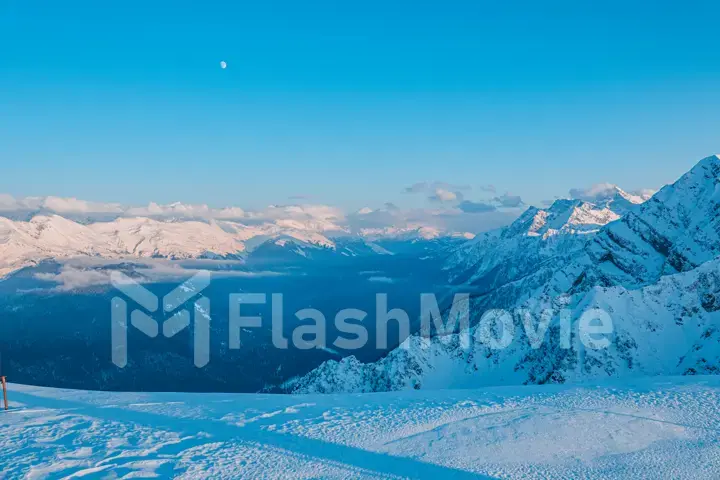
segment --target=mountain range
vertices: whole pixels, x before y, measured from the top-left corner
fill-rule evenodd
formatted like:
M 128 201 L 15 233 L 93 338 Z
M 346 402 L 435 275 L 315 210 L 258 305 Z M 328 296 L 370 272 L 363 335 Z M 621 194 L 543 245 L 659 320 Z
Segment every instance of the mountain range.
M 325 222 L 284 219 L 252 225 L 231 221 L 211 219 L 199 220 L 161 219 L 149 217 L 118 217 L 110 220 L 86 222 L 52 213 L 41 213 L 22 220 L 0 215 L 0 278 L 20 269 L 44 261 L 86 256 L 111 259 L 126 258 L 208 259 L 252 260 L 253 255 L 259 258 L 267 258 L 269 254 L 289 255 L 291 259 L 333 255 L 351 256 L 366 255 L 392 255 L 392 245 L 404 244 L 402 248 L 418 243 L 425 245 L 446 238 L 448 242 L 453 243 L 467 239 L 471 234 L 452 235 L 427 226 L 413 226 L 389 229 L 368 229 L 352 234 L 341 227 Z
M 720 274 L 720 157 L 710 155 L 675 182 L 651 196 L 630 193 L 606 183 L 568 199 L 558 199 L 545 208 L 529 207 L 508 226 L 473 236 L 418 223 L 394 227 L 367 227 L 353 232 L 333 221 L 332 213 L 241 222 L 229 219 L 231 212 L 203 215 L 182 204 L 162 208 L 133 212 L 106 212 L 106 218 L 59 214 L 62 204 L 47 199 L 21 215 L 0 215 L 0 277 L 9 277 L 24 268 L 74 258 L 110 259 L 229 260 L 245 265 L 283 262 L 301 271 L 312 263 L 325 265 L 330 260 L 351 258 L 359 261 L 344 274 L 362 275 L 386 263 L 388 256 L 408 256 L 417 260 L 432 258 L 432 262 L 393 263 L 395 272 L 425 264 L 417 275 L 429 286 L 439 281 L 450 294 L 439 302 L 447 319 L 454 293 L 469 293 L 469 331 L 457 331 L 425 338 L 417 332 L 380 358 L 366 363 L 352 356 L 329 360 L 284 383 L 282 389 L 298 393 L 367 392 L 423 388 L 474 387 L 492 385 L 577 382 L 599 377 L 717 373 L 720 369 Z M 509 347 L 497 351 L 478 341 L 463 346 L 462 337 L 478 338 L 482 316 L 493 308 L 526 312 L 536 324 L 548 317 L 543 343 L 532 342 L 522 331 L 524 318 L 514 315 L 516 335 Z M 608 349 L 590 350 L 579 341 L 577 323 L 584 313 L 599 308 L 611 315 L 614 328 Z M 559 348 L 561 314 L 570 311 L 572 329 L 570 348 Z M 366 278 L 394 282 L 389 276 L 375 274 Z
M 720 369 L 720 280 L 718 255 L 720 247 L 720 157 L 710 155 L 674 183 L 663 188 L 649 199 L 635 196 L 614 188 L 598 202 L 558 200 L 546 209 L 531 208 L 506 228 L 480 235 L 457 249 L 443 266 L 449 281 L 457 285 L 457 291 L 471 292 L 470 310 L 471 330 L 424 338 L 415 333 L 405 343 L 375 363 L 361 363 L 352 357 L 327 361 L 309 374 L 286 383 L 285 389 L 296 392 L 364 392 L 421 388 L 442 388 L 513 384 L 574 382 L 601 377 L 717 373 Z M 461 335 L 478 338 L 479 320 L 486 311 L 501 308 L 528 312 L 535 320 L 550 311 L 543 343 L 538 344 L 519 334 L 507 349 L 495 350 L 477 340 L 467 348 L 461 343 Z M 586 348 L 578 339 L 578 321 L 583 313 L 599 308 L 609 314 L 614 327 L 609 348 L 596 350 Z M 560 311 L 571 311 L 572 331 L 571 349 L 559 348 Z M 514 317 L 517 332 L 522 328 L 522 318 Z

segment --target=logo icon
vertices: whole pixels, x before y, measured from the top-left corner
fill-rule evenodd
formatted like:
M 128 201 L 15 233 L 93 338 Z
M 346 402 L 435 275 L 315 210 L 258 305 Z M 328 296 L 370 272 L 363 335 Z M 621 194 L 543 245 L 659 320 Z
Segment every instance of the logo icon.
M 210 282 L 210 272 L 203 270 L 175 288 L 162 299 L 163 310 L 167 313 L 174 312 L 172 316 L 162 323 L 162 332 L 165 337 L 170 338 L 190 325 L 192 318 L 193 324 L 193 348 L 195 366 L 201 368 L 209 363 L 210 347 L 210 300 L 202 295 L 193 302 L 192 314 L 188 309 L 177 310 L 206 288 Z M 135 280 L 120 272 L 114 271 L 111 275 L 111 281 L 114 287 L 146 310 L 134 309 L 129 313 L 129 324 L 153 339 L 159 334 L 159 323 L 149 315 L 159 310 L 159 298 Z M 111 323 L 112 362 L 122 369 L 127 365 L 128 345 L 128 302 L 121 297 L 117 296 L 111 300 Z

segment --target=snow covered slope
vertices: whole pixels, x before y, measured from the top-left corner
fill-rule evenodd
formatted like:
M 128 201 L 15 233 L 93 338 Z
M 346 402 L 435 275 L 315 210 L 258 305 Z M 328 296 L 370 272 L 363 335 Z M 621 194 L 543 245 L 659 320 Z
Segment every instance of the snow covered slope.
M 0 460 L 4 478 L 248 478 L 289 479 L 306 478 L 506 478 L 510 479 L 619 478 L 660 478 L 689 479 L 714 478 L 720 469 L 720 377 L 671 377 L 577 386 L 548 385 L 457 391 L 398 392 L 386 394 L 332 396 L 116 393 L 61 390 L 10 384 L 11 411 L 0 411 Z
M 372 392 L 415 389 L 476 388 L 481 386 L 576 382 L 613 377 L 720 373 L 720 259 L 706 263 L 694 271 L 664 277 L 657 284 L 631 291 L 623 287 L 596 287 L 587 292 L 551 299 L 535 299 L 522 305 L 531 313 L 536 328 L 544 308 L 552 316 L 542 344 L 534 349 L 524 331 L 521 317 L 515 318 L 515 333 L 513 342 L 506 349 L 494 350 L 482 343 L 479 325 L 469 328 L 470 345 L 468 349 L 461 342 L 463 333 L 431 338 L 429 342 L 417 335 L 410 336 L 401 346 L 375 363 L 361 363 L 351 356 L 338 361 L 329 360 L 303 377 L 295 379 L 285 386 L 289 390 L 298 393 Z M 576 329 L 572 333 L 570 349 L 559 348 L 559 308 L 571 310 L 571 321 L 576 324 L 582 314 L 593 309 L 601 309 L 609 314 L 614 326 L 608 349 L 594 350 L 583 348 Z
M 676 182 L 663 188 L 647 202 L 615 223 L 609 225 L 598 234 L 587 250 L 593 268 L 588 270 L 584 281 L 596 284 L 642 285 L 655 282 L 661 275 L 690 270 L 720 254 L 720 157 L 715 155 L 704 159 Z

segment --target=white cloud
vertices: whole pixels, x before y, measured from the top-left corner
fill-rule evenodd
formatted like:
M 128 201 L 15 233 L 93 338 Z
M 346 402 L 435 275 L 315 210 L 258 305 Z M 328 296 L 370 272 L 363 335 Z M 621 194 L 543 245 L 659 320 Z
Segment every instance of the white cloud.
M 52 196 L 44 197 L 27 197 L 18 199 L 8 194 L 0 194 L 0 211 L 9 212 L 42 211 L 41 210 L 54 212 L 60 214 L 114 213 L 121 215 L 124 211 L 121 205 L 116 203 L 105 203 L 85 201 L 74 198 L 65 198 Z
M 516 218 L 519 212 L 515 211 L 499 211 L 495 206 L 479 202 L 464 201 L 456 206 L 447 206 L 443 205 L 436 208 L 400 209 L 392 205 L 362 213 L 355 213 L 347 216 L 347 224 L 351 232 L 358 232 L 362 230 L 380 232 L 422 228 L 451 233 L 477 233 L 506 225 Z
M 187 204 L 178 202 L 168 204 L 150 203 L 144 206 L 134 206 L 126 207 L 116 203 L 89 202 L 75 198 L 47 197 L 34 197 L 18 198 L 5 194 L 0 194 L 0 211 L 4 216 L 13 217 L 18 213 L 24 218 L 36 212 L 41 213 L 54 212 L 72 219 L 76 215 L 82 215 L 82 221 L 107 221 L 122 217 L 147 217 L 159 220 L 233 221 L 249 226 L 295 229 L 327 236 L 334 235 L 354 234 L 365 228 L 374 228 L 424 226 L 441 231 L 475 233 L 506 224 L 515 216 L 495 212 L 495 205 L 485 209 L 480 202 L 465 202 L 460 192 L 437 187 L 431 193 L 436 199 L 434 208 L 403 209 L 389 202 L 378 208 L 365 207 L 353 213 L 348 213 L 335 206 L 319 204 L 305 204 L 271 205 L 261 210 L 246 210 L 236 207 L 213 208 L 204 204 Z
M 212 218 L 213 212 L 207 205 L 199 205 L 185 204 L 178 202 L 165 205 L 161 205 L 153 202 L 144 207 L 135 207 L 127 209 L 124 213 L 128 216 L 172 217 L 193 218 Z
M 73 198 L 64 198 L 51 196 L 45 198 L 42 204 L 43 208 L 59 213 L 122 213 L 123 209 L 121 205 L 116 203 L 106 203 L 90 202 Z
M 226 207 L 219 210 L 215 211 L 213 218 L 222 219 L 240 219 L 245 218 L 247 214 L 242 208 L 236 207 Z
M 613 195 L 617 192 L 617 186 L 609 183 L 598 183 L 586 188 L 574 188 L 569 190 L 570 197 L 576 199 L 594 203 L 601 199 L 605 199 Z
M 18 199 L 8 194 L 0 194 L 0 211 L 10 212 L 34 210 L 40 208 L 44 199 L 40 197 L 27 197 Z
M 69 291 L 111 285 L 111 273 L 114 269 L 107 268 L 130 262 L 138 267 L 133 272 L 139 275 L 134 279 L 140 283 L 152 283 L 164 281 L 181 281 L 201 271 L 210 271 L 214 277 L 257 277 L 280 276 L 284 273 L 269 271 L 251 272 L 228 269 L 228 267 L 239 266 L 241 262 L 221 260 L 195 260 L 175 261 L 164 259 L 113 259 L 77 257 L 61 260 L 62 265 L 58 273 L 38 273 L 34 275 L 36 279 L 56 284 L 54 290 Z
M 586 188 L 572 188 L 569 192 L 571 198 L 577 199 L 597 204 L 602 204 L 618 198 L 623 198 L 628 201 L 635 204 L 643 203 L 652 197 L 657 191 L 653 189 L 641 189 L 631 192 L 625 191 L 613 184 L 607 183 L 599 183 Z
M 658 190 L 649 188 L 642 188 L 644 189 L 640 189 L 629 192 L 630 193 L 634 195 L 638 196 L 644 200 L 645 201 L 649 200 Z
M 427 199 L 432 202 L 445 203 L 455 203 L 463 201 L 463 195 L 462 191 L 471 190 L 470 185 L 456 185 L 440 181 L 422 182 L 416 183 L 404 189 L 403 193 L 415 194 L 420 193 L 426 195 Z
M 103 270 L 92 270 L 63 267 L 59 273 L 37 273 L 34 277 L 40 280 L 57 283 L 57 290 L 67 291 L 88 288 L 94 286 L 102 286 L 110 284 L 110 272 Z
M 0 211 L 9 211 L 18 210 L 18 203 L 16 199 L 12 196 L 8 194 L 0 194 Z
M 439 188 L 434 190 L 434 195 L 430 196 L 430 200 L 439 202 L 444 203 L 448 203 L 458 201 L 462 195 L 458 192 L 454 192 Z
M 346 217 L 344 212 L 339 208 L 327 205 L 317 204 L 305 204 L 303 205 L 286 205 L 282 206 L 274 205 L 268 207 L 262 210 L 253 212 L 248 212 L 247 219 L 257 222 L 273 222 L 287 227 L 324 232 L 338 232 L 346 230 L 344 225 Z

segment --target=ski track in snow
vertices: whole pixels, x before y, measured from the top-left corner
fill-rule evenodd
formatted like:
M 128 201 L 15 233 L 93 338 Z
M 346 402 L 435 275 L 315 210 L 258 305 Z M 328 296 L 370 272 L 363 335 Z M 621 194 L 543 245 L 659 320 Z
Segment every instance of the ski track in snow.
M 720 377 L 660 377 L 603 383 L 599 385 L 496 387 L 476 390 L 453 390 L 344 395 L 293 395 L 118 393 L 63 390 L 10 384 L 11 410 L 0 413 L 0 478 L 394 478 L 717 478 L 720 471 Z

